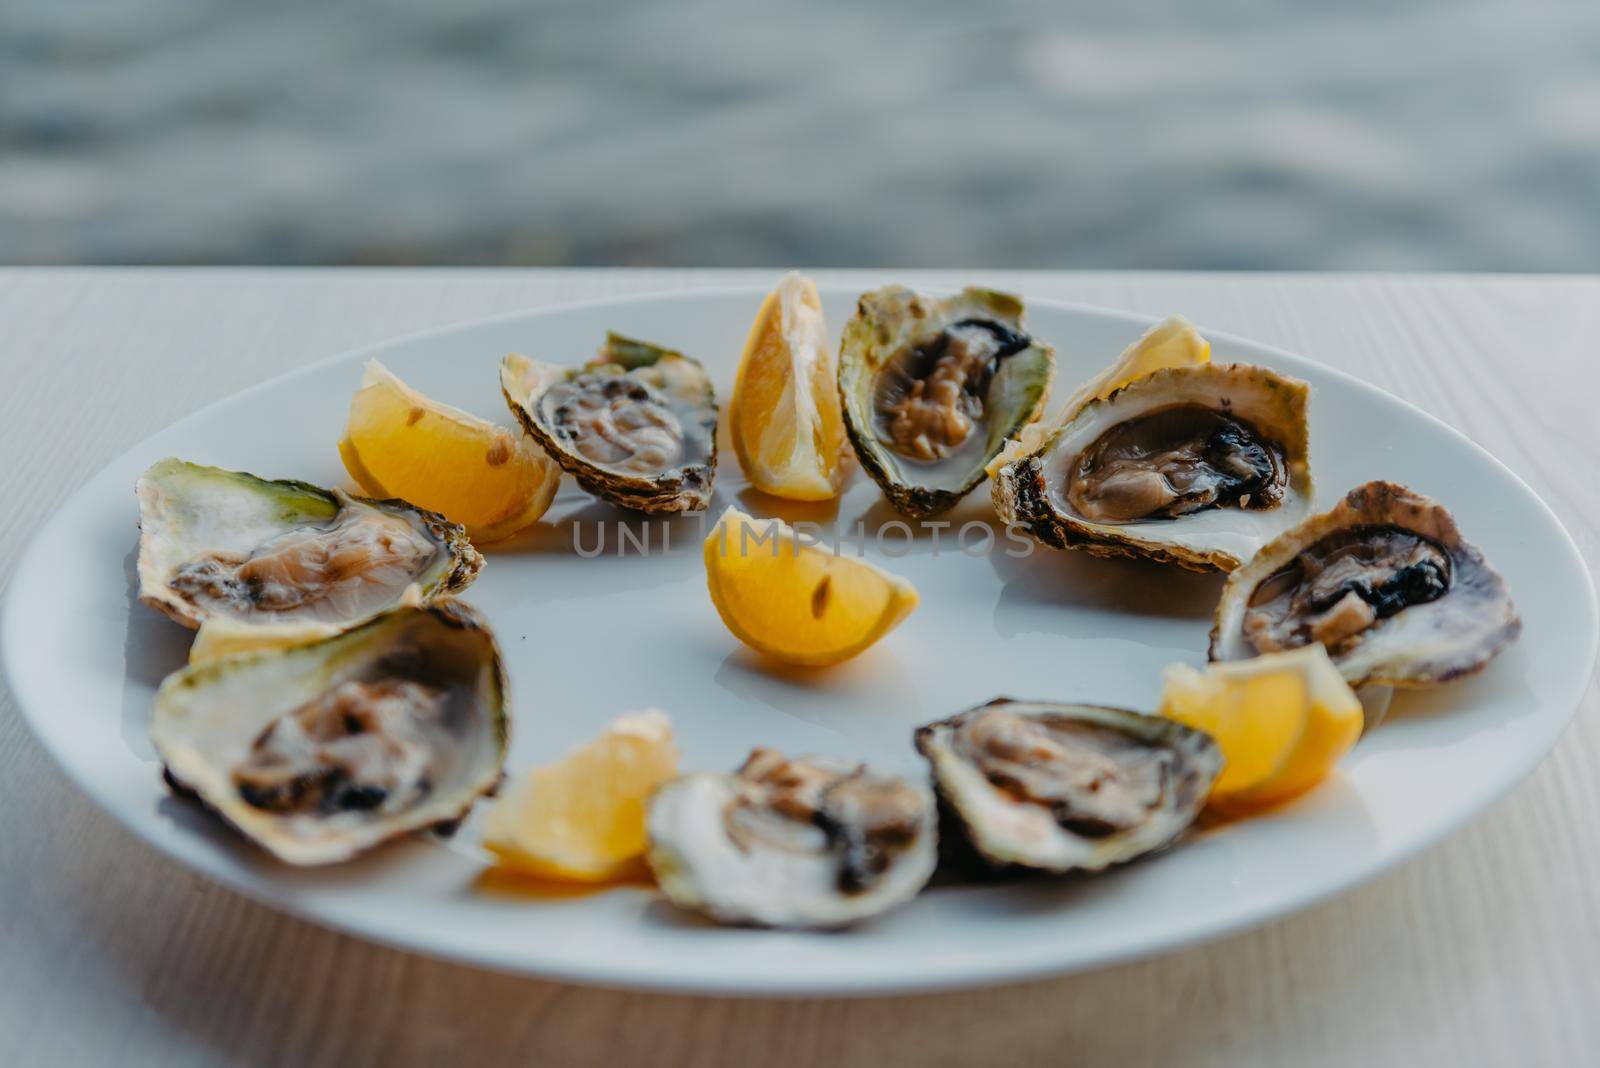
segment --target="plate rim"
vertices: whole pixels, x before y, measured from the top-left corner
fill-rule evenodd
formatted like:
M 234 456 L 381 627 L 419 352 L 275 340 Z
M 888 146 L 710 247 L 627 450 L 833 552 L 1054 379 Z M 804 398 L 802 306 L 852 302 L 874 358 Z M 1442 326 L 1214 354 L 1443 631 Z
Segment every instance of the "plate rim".
M 1286 894 L 1266 905 L 1250 905 L 1223 919 L 1059 961 L 1044 954 L 1022 960 L 999 957 L 966 960 L 950 973 L 908 975 L 891 967 L 869 971 L 854 963 L 844 973 L 719 982 L 677 972 L 669 962 L 632 960 L 620 967 L 603 958 L 512 962 L 410 931 L 360 925 L 319 911 L 273 885 L 226 866 L 213 866 L 176 839 L 148 834 L 91 776 L 76 774 L 68 748 L 35 725 L 46 700 L 17 686 L 13 633 L 26 622 L 13 579 L 28 569 L 60 515 L 75 504 L 106 468 L 164 435 L 181 430 L 216 408 L 380 352 L 495 326 L 620 305 L 668 304 L 687 299 L 765 297 L 768 287 L 749 285 L 688 286 L 659 292 L 601 296 L 462 319 L 348 349 L 217 398 L 122 449 L 59 502 L 31 533 L 8 576 L 0 613 L 0 674 L 28 731 L 69 782 L 145 846 L 192 873 L 268 908 L 342 934 L 438 959 L 508 974 L 622 990 L 739 997 L 892 996 L 966 989 L 1066 975 L 1154 957 L 1215 941 L 1312 907 L 1418 857 L 1501 802 L 1544 761 L 1569 731 L 1591 682 L 1600 645 L 1600 612 L 1593 578 L 1570 531 L 1546 501 L 1513 470 L 1465 434 L 1419 406 L 1339 368 L 1242 335 L 1196 327 L 1214 346 L 1232 344 L 1317 367 L 1317 372 L 1348 386 L 1377 392 L 1488 462 L 1539 505 L 1584 583 L 1571 594 L 1584 615 L 1589 661 L 1573 693 L 1559 701 L 1563 718 L 1534 752 L 1498 768 L 1491 789 L 1367 862 L 1304 891 Z M 1043 307 L 1148 328 L 1161 317 L 1075 301 L 1026 297 L 1028 308 Z M 861 292 L 856 284 L 819 285 L 825 294 Z M 918 290 L 934 294 L 954 293 L 956 287 L 928 285 Z

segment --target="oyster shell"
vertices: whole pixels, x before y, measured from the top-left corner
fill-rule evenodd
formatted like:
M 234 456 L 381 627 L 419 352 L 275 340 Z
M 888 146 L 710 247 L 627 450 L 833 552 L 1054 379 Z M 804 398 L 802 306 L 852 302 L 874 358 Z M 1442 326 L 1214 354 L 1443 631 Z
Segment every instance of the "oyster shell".
M 708 506 L 715 476 L 717 408 L 712 382 L 699 362 L 672 350 L 609 333 L 597 357 L 578 370 L 564 370 L 512 353 L 501 362 L 501 384 L 507 403 L 525 429 L 586 491 L 629 509 L 661 514 L 704 510 Z
M 164 681 L 157 695 L 149 734 L 175 790 L 192 794 L 244 835 L 288 864 L 311 865 L 339 862 L 396 836 L 427 827 L 452 824 L 499 781 L 507 743 L 506 681 L 496 641 L 478 615 L 457 601 L 425 608 L 401 607 L 327 639 L 288 648 L 245 653 L 182 669 Z
M 915 745 L 931 764 L 935 786 L 950 821 L 988 864 L 1062 872 L 1074 869 L 1099 870 L 1167 846 L 1183 833 L 1203 806 L 1223 760 L 1211 736 L 1168 719 L 1100 706 L 1020 701 L 1002 698 L 916 730 Z
M 1012 436 L 1040 415 L 1054 374 L 1054 350 L 1025 333 L 1022 302 L 1013 296 L 971 286 L 950 298 L 935 301 L 897 285 L 861 295 L 857 310 L 844 328 L 839 361 L 839 387 L 847 431 L 859 460 L 895 508 L 911 517 L 931 515 L 950 509 L 983 479 L 985 466 Z
M 1308 519 L 1277 538 L 1231 575 L 1224 587 L 1211 636 L 1211 659 L 1232 660 L 1320 641 L 1351 686 L 1425 686 L 1477 671 L 1517 637 L 1522 627 L 1505 582 L 1477 548 L 1462 537 L 1450 513 L 1435 501 L 1394 483 L 1374 480 L 1349 492 L 1332 510 Z
M 1077 386 L 1063 403 L 1052 413 L 1025 427 L 989 463 L 985 472 L 993 479 L 1001 467 L 1038 449 L 1050 435 L 1068 422 L 1083 406 L 1096 399 L 1103 399 L 1133 381 L 1163 368 L 1201 365 L 1210 361 L 1211 346 L 1182 315 L 1173 315 L 1154 324 L 1121 351 L 1113 362 Z
M 326 636 L 398 604 L 423 604 L 459 592 L 471 583 L 484 562 L 458 524 L 402 501 L 359 498 L 296 481 L 276 480 L 168 458 L 153 464 L 137 482 L 141 529 L 138 558 L 141 600 L 189 628 L 222 623 L 231 632 L 302 640 Z
M 1231 570 L 1308 513 L 1314 489 L 1308 461 L 1307 384 L 1243 363 L 1159 369 L 1084 407 L 1032 453 L 1000 467 L 991 488 L 999 517 L 1053 548 L 1080 548 L 1099 556 L 1145 557 L 1199 571 Z
M 681 907 L 703 912 L 723 922 L 790 927 L 839 927 L 861 921 L 912 898 L 928 880 L 937 862 L 936 812 L 932 793 L 923 784 L 876 771 L 862 764 L 813 756 L 788 759 L 773 750 L 757 748 L 735 774 L 687 774 L 659 788 L 648 812 L 649 863 L 668 898 Z

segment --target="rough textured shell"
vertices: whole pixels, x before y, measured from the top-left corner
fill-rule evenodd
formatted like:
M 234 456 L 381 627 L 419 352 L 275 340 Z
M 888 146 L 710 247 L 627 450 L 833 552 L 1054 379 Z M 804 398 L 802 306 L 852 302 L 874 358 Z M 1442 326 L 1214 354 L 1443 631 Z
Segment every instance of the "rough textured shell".
M 864 470 L 879 484 L 891 504 L 907 516 L 938 514 L 954 506 L 984 478 L 984 468 L 1010 438 L 1041 415 L 1055 371 L 1054 349 L 1032 337 L 1026 348 L 1006 358 L 991 384 L 985 406 L 984 450 L 970 469 L 952 473 L 943 485 L 932 485 L 880 443 L 872 397 L 877 371 L 909 345 L 963 319 L 984 317 L 1025 335 L 1022 301 L 1011 295 L 972 286 L 945 300 L 933 300 L 898 285 L 863 294 L 843 331 L 839 362 L 839 389 L 847 433 Z
M 919 727 L 914 736 L 917 749 L 929 761 L 941 805 L 949 821 L 982 860 L 995 867 L 1021 867 L 1060 872 L 1073 869 L 1100 870 L 1168 846 L 1184 833 L 1206 802 L 1211 785 L 1223 765 L 1220 751 L 1209 735 L 1164 718 L 1105 706 L 1035 702 L 999 698 L 953 717 Z M 1014 801 L 950 746 L 954 731 L 966 719 L 998 707 L 1023 716 L 1062 717 L 1110 728 L 1148 744 L 1167 748 L 1179 758 L 1173 805 L 1141 827 L 1099 838 L 1084 838 L 1058 825 L 1041 807 Z
M 501 363 L 502 392 L 513 415 L 542 448 L 588 492 L 626 508 L 648 513 L 665 514 L 704 510 L 710 502 L 716 471 L 718 410 L 712 381 L 699 362 L 681 353 L 611 333 L 597 357 L 578 370 L 559 370 L 514 354 Z M 668 398 L 683 424 L 686 442 L 693 458 L 651 478 L 609 469 L 578 454 L 560 437 L 541 402 L 551 385 L 585 372 L 611 373 L 639 379 Z
M 1446 551 L 1452 563 L 1451 589 L 1437 600 L 1410 606 L 1376 625 L 1358 645 L 1333 661 L 1352 686 L 1383 685 L 1415 687 L 1435 684 L 1478 671 L 1520 634 L 1521 624 L 1504 580 L 1477 548 L 1462 537 L 1452 515 L 1438 502 L 1394 483 L 1374 480 L 1350 491 L 1331 511 L 1309 518 L 1264 547 L 1248 564 L 1232 573 L 1224 587 L 1211 634 L 1210 658 L 1229 661 L 1255 655 L 1242 633 L 1244 613 L 1256 588 L 1307 548 L 1338 530 L 1366 526 L 1395 526 L 1427 538 Z
M 437 825 L 452 825 L 499 782 L 508 741 L 507 680 L 497 643 L 481 617 L 460 602 L 446 602 L 426 608 L 398 608 L 330 638 L 290 648 L 241 653 L 183 669 L 166 678 L 157 695 L 149 733 L 172 786 L 193 795 L 238 831 L 288 864 L 311 865 L 341 861 L 402 834 Z M 242 800 L 231 782 L 231 770 L 270 723 L 341 683 L 378 669 L 397 650 L 424 651 L 428 670 L 471 693 L 458 724 L 458 749 L 451 776 L 415 807 L 380 819 L 339 821 L 337 816 L 307 833 L 303 822 L 291 833 L 285 817 L 254 808 Z
M 910 848 L 898 857 L 879 885 L 855 894 L 841 894 L 835 886 L 836 868 L 832 858 L 773 850 L 747 852 L 731 842 L 722 828 L 722 814 L 733 795 L 734 774 L 693 773 L 664 784 L 652 798 L 648 815 L 649 847 L 647 859 L 662 891 L 677 906 L 700 912 L 727 923 L 827 929 L 848 926 L 876 916 L 915 897 L 931 876 L 939 859 L 936 808 L 932 792 L 923 784 L 912 784 L 924 797 L 922 826 Z M 859 766 L 857 762 L 805 756 L 806 761 L 847 771 Z
M 990 488 L 1001 521 L 1018 526 L 1051 547 L 1080 549 L 1099 556 L 1142 557 L 1199 571 L 1232 571 L 1274 536 L 1301 520 L 1309 510 L 1315 486 L 1310 472 L 1307 416 L 1309 385 L 1261 367 L 1243 364 L 1211 364 L 1160 370 L 1135 381 L 1102 400 L 1090 402 L 1031 454 L 1000 468 Z M 1274 509 L 1217 508 L 1180 518 L 1120 524 L 1097 523 L 1067 511 L 1063 502 L 1050 492 L 1047 480 L 1051 468 L 1067 462 L 1114 426 L 1159 408 L 1189 402 L 1225 408 L 1282 444 L 1290 480 L 1284 500 Z
M 406 518 L 440 547 L 428 568 L 395 594 L 393 604 L 425 604 L 469 587 L 484 563 L 482 556 L 473 548 L 463 528 L 440 515 L 399 500 L 377 500 L 355 497 L 295 480 L 268 480 L 249 474 L 167 458 L 152 465 L 139 479 L 135 489 L 140 508 L 140 537 L 137 564 L 141 601 L 187 627 L 196 628 L 214 615 L 173 589 L 172 581 L 178 569 L 212 551 L 246 552 L 277 535 L 296 528 L 328 523 L 346 509 L 371 508 Z M 303 630 L 307 637 L 323 636 L 370 616 L 366 615 L 328 625 L 310 622 L 294 623 L 226 617 L 238 625 L 272 627 L 279 630 Z

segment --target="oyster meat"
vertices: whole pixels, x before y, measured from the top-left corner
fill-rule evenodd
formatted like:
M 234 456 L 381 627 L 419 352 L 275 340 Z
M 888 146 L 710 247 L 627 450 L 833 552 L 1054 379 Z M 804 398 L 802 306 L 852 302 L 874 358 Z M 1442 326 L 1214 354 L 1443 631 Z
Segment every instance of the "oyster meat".
M 496 642 L 479 616 L 457 601 L 424 608 L 399 607 L 330 638 L 287 648 L 251 652 L 182 669 L 163 682 L 156 699 L 149 735 L 176 790 L 194 795 L 241 833 L 288 864 L 313 865 L 341 861 L 403 833 L 455 822 L 499 781 L 507 743 L 506 680 Z
M 1016 525 L 1044 544 L 1061 548 L 1081 548 L 1097 555 L 1145 557 L 1201 571 L 1235 569 L 1261 546 L 1308 514 L 1312 495 L 1306 414 L 1309 386 L 1264 368 L 1241 364 L 1206 364 L 1159 370 L 1135 380 L 1104 399 L 1089 402 L 1033 452 L 1000 467 L 991 488 L 1002 521 Z
M 771 749 L 757 748 L 735 774 L 688 774 L 666 784 L 656 792 L 648 812 L 649 862 L 663 891 L 674 903 L 727 922 L 789 927 L 839 927 L 863 920 L 912 898 L 929 879 L 938 858 L 934 797 L 925 785 L 877 771 L 863 764 L 818 757 L 787 758 Z
M 1520 634 L 1521 624 L 1503 578 L 1459 531 L 1449 512 L 1435 501 L 1393 483 L 1374 480 L 1349 492 L 1337 506 L 1288 530 L 1230 576 L 1222 594 L 1211 637 L 1211 659 L 1231 661 L 1320 641 L 1352 686 L 1375 685 L 1419 686 L 1442 682 L 1480 669 Z
M 512 353 L 501 362 L 501 384 L 507 403 L 527 432 L 587 491 L 621 506 L 653 514 L 701 511 L 709 504 L 715 475 L 717 407 L 711 380 L 698 362 L 678 352 L 611 333 L 596 358 L 578 370 L 564 370 Z
M 1055 872 L 1102 869 L 1164 847 L 1181 835 L 1200 811 L 1223 762 L 1220 751 L 1210 736 L 1167 719 L 1114 708 L 1000 699 L 916 730 L 916 747 L 930 762 L 938 795 L 950 821 L 982 859 L 993 866 L 1013 866 Z
M 1054 371 L 1054 349 L 1031 337 L 1023 327 L 1023 303 L 1014 296 L 972 287 L 939 301 L 896 285 L 864 294 L 844 330 L 839 361 L 839 388 L 846 428 L 859 460 L 895 508 L 910 516 L 927 516 L 950 509 L 984 478 L 984 468 L 1011 437 L 1041 414 Z
M 219 622 L 231 628 L 305 639 L 328 635 L 398 604 L 425 604 L 460 591 L 471 583 L 484 562 L 461 528 L 439 515 L 397 500 L 369 500 L 295 481 L 274 481 L 170 458 L 154 463 L 137 482 L 141 530 L 138 559 L 141 600 L 190 628 Z

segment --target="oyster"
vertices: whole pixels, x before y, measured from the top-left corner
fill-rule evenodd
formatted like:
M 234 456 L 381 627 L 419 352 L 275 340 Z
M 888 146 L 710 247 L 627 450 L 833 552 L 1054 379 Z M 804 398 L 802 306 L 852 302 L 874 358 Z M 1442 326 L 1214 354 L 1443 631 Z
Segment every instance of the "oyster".
M 692 773 L 669 782 L 657 791 L 648 810 L 649 862 L 665 894 L 678 906 L 704 912 L 721 921 L 791 927 L 839 927 L 865 919 L 912 898 L 929 879 L 937 860 L 936 811 L 932 794 L 924 784 L 875 771 L 865 765 L 817 757 L 787 758 L 770 749 L 757 748 L 735 774 Z
M 1393 483 L 1374 480 L 1351 491 L 1331 511 L 1313 517 L 1281 535 L 1230 576 L 1224 588 L 1212 631 L 1210 651 L 1212 660 L 1234 660 L 1320 641 L 1351 685 L 1423 686 L 1477 671 L 1518 636 L 1522 627 L 1504 580 L 1475 546 L 1463 539 L 1450 513 L 1435 501 Z
M 231 632 L 302 640 L 328 635 L 383 610 L 402 604 L 425 604 L 468 587 L 484 562 L 459 525 L 399 500 L 369 500 L 295 481 L 275 481 L 169 458 L 152 465 L 137 482 L 141 530 L 138 561 L 141 600 L 189 628 L 220 623 Z
M 1171 316 L 1154 324 L 1124 349 L 1112 363 L 1077 386 L 1063 403 L 1052 413 L 1025 427 L 1019 435 L 1011 439 L 986 467 L 986 473 L 993 479 L 1001 467 L 1038 449 L 1048 437 L 1065 424 L 1086 404 L 1106 397 L 1137 379 L 1164 368 L 1202 365 L 1210 361 L 1211 345 L 1186 318 Z
M 457 601 L 425 608 L 399 607 L 345 632 L 314 643 L 239 655 L 180 670 L 163 682 L 156 699 L 149 735 L 176 790 L 192 794 L 243 834 L 288 864 L 311 865 L 342 861 L 395 836 L 436 825 L 451 825 L 499 782 L 507 741 L 505 676 L 495 639 L 478 616 Z
M 1194 569 L 1231 571 L 1272 538 L 1306 516 L 1314 490 L 1308 462 L 1307 385 L 1264 368 L 1243 364 L 1203 365 L 1157 370 L 1084 407 L 1032 453 L 1000 467 L 991 488 L 999 517 L 1052 547 L 1084 549 L 1096 555 L 1145 557 Z
M 699 362 L 677 352 L 610 333 L 597 357 L 580 369 L 567 371 L 512 353 L 501 362 L 501 384 L 507 403 L 527 432 L 587 491 L 621 506 L 650 513 L 675 513 L 702 510 L 708 506 L 715 476 L 717 408 L 712 382 Z
M 859 460 L 895 508 L 909 516 L 926 516 L 950 509 L 983 479 L 985 466 L 1011 437 L 1041 414 L 1054 371 L 1054 350 L 1025 333 L 1022 303 L 1017 297 L 973 287 L 947 299 L 937 301 L 896 285 L 864 294 L 844 329 L 839 360 L 839 387 L 847 431 Z
M 1203 806 L 1222 764 L 1221 752 L 1209 735 L 1163 718 L 1112 708 L 999 699 L 916 730 L 916 747 L 929 760 L 939 797 L 954 825 L 988 864 L 1062 872 L 1074 869 L 1098 870 L 1169 845 L 1188 827 Z

